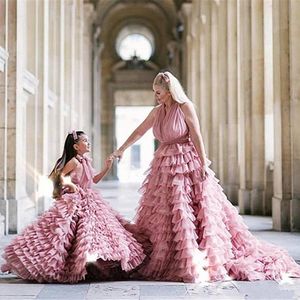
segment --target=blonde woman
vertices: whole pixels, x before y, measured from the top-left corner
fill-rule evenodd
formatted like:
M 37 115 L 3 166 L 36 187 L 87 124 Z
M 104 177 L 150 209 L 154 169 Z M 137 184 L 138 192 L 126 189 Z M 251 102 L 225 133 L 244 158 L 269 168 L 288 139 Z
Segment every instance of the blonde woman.
M 156 76 L 153 83 L 153 88 L 158 104 L 129 137 L 121 147 L 114 152 L 113 156 L 120 159 L 127 148 L 144 135 L 146 131 L 152 128 L 155 136 L 160 142 L 160 146 L 155 153 L 149 173 L 145 180 L 141 189 L 143 194 L 135 219 L 135 225 L 134 229 L 136 236 L 140 234 L 147 235 L 152 245 L 152 250 L 136 274 L 142 279 L 193 282 L 208 280 L 223 280 L 229 277 L 236 280 L 250 280 L 281 279 L 284 273 L 296 277 L 300 277 L 300 266 L 283 250 L 275 246 L 257 240 L 249 231 L 237 211 L 227 199 L 212 170 L 209 169 L 197 116 L 193 105 L 184 92 L 178 80 L 169 72 L 163 72 Z

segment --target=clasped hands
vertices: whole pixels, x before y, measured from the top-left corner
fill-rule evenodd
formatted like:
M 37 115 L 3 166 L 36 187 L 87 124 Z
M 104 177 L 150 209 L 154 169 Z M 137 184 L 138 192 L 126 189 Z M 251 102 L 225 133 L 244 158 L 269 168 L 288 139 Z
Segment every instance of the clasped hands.
M 124 151 L 119 149 L 116 150 L 108 157 L 114 159 L 118 159 L 119 162 L 122 158 Z

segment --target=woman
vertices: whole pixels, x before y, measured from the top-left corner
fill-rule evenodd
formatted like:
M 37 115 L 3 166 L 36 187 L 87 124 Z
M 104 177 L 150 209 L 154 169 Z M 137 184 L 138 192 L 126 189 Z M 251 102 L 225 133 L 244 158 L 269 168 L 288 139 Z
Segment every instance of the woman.
M 141 189 L 143 194 L 135 219 L 137 234 L 147 235 L 152 245 L 152 251 L 138 271 L 138 275 L 142 278 L 152 280 L 165 280 L 191 282 L 195 282 L 203 280 L 223 280 L 227 278 L 238 280 L 248 280 L 281 279 L 286 272 L 289 276 L 300 277 L 300 267 L 284 250 L 270 244 L 258 241 L 249 231 L 237 211 L 227 199 L 212 170 L 208 168 L 209 162 L 206 158 L 203 142 L 196 113 L 192 103 L 185 94 L 178 80 L 170 72 L 158 73 L 154 80 L 153 89 L 159 105 L 155 107 L 141 125 L 133 132 L 122 146 L 114 152 L 113 156 L 120 159 L 127 148 L 144 135 L 146 131 L 152 127 L 155 137 L 160 141 L 160 145 L 155 154 L 148 174 Z

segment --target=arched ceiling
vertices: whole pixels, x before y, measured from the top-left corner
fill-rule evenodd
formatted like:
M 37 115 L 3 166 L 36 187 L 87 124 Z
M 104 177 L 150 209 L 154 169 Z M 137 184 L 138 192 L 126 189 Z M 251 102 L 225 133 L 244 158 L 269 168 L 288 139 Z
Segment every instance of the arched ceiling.
M 115 44 L 116 38 L 121 29 L 130 24 L 139 24 L 147 27 L 153 34 L 155 41 L 156 48 L 153 59 L 155 63 L 161 66 L 166 65 L 167 55 L 167 44 L 172 40 L 176 39 L 176 33 L 175 29 L 178 21 L 176 1 L 172 0 L 98 0 L 97 3 L 96 10 L 95 25 L 101 28 L 100 39 L 104 46 L 103 56 L 109 56 L 116 61 L 119 59 L 115 50 Z
M 152 12 L 153 9 L 162 13 L 164 18 L 168 19 L 168 25 L 171 26 L 176 22 L 176 1 L 172 0 L 115 0 L 97 0 L 96 12 L 97 15 L 96 20 L 96 24 L 101 26 L 107 16 L 109 16 L 111 10 L 113 10 L 115 6 L 120 5 L 127 9 L 131 6 L 142 6 L 150 8 Z

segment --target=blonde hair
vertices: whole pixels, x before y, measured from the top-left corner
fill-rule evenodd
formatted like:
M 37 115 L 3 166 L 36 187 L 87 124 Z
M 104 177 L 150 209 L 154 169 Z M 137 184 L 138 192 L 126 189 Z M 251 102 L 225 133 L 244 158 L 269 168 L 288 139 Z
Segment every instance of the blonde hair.
M 181 104 L 188 102 L 192 102 L 191 101 L 187 96 L 182 87 L 179 81 L 174 75 L 169 72 L 159 72 L 154 79 L 153 83 L 153 87 L 156 85 L 161 87 L 167 90 L 171 93 L 173 100 Z

